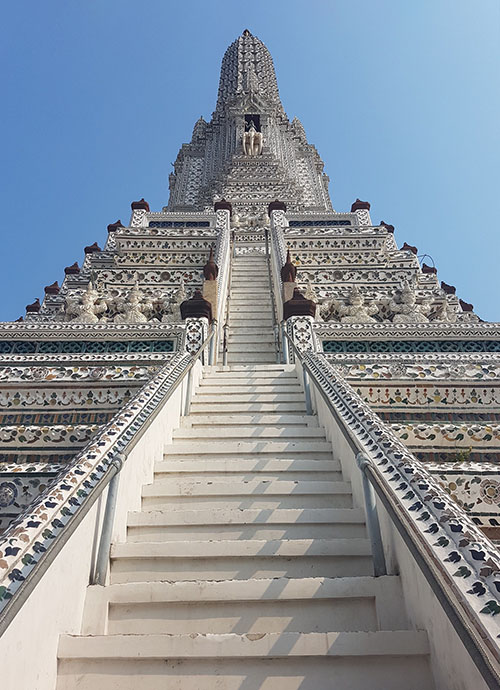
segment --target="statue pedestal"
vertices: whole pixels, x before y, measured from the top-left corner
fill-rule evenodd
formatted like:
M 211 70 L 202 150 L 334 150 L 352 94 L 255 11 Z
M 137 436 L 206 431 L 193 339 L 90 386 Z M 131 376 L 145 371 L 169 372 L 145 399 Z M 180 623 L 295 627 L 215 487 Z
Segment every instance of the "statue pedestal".
M 207 281 L 206 279 L 203 283 L 203 288 L 202 293 L 204 298 L 209 301 L 212 307 L 212 314 L 214 319 L 217 318 L 218 291 L 217 281 L 213 280 Z
M 283 303 L 287 302 L 293 298 L 294 290 L 294 289 L 298 287 L 296 282 L 284 282 L 283 285 Z

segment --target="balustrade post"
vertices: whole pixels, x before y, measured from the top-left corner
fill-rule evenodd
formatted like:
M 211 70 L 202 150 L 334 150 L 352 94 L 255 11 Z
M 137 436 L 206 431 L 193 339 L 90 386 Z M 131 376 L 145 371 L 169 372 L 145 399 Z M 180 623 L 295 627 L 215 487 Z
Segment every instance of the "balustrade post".
M 377 510 L 375 493 L 367 475 L 366 469 L 370 466 L 370 461 L 363 453 L 359 453 L 356 457 L 357 464 L 361 471 L 365 504 L 367 529 L 372 549 L 374 573 L 375 577 L 386 575 L 387 571 L 378 515 Z

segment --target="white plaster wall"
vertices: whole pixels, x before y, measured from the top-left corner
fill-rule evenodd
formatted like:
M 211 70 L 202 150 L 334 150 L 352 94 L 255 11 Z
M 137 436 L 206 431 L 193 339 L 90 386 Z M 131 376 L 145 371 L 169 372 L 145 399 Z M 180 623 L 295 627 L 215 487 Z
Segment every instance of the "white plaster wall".
M 107 493 L 106 489 L 57 556 L 3 635 L 0 639 L 0 686 L 2 690 L 55 690 L 57 676 L 57 651 L 60 634 L 80 634 L 89 579 L 94 563 Z M 171 440 L 173 430 L 179 426 L 181 404 L 186 386 L 182 384 L 175 392 L 130 453 L 121 471 L 113 532 L 113 541 L 125 539 L 127 514 L 131 510 L 140 509 L 142 485 L 152 481 L 154 464 L 163 458 L 163 446 Z M 193 369 L 192 384 L 194 390 L 202 374 L 201 364 L 197 362 Z
M 425 577 L 419 569 L 399 533 L 392 527 L 392 540 L 395 558 L 401 579 L 406 608 L 409 619 L 415 629 L 424 629 L 428 632 L 431 654 L 431 665 L 435 680 L 436 690 L 487 690 L 488 688 L 433 592 Z M 384 524 L 389 520 L 383 508 L 379 507 L 379 515 Z
M 56 681 L 58 640 L 61 633 L 79 633 L 83 611 L 86 589 L 88 585 L 96 523 L 98 518 L 99 507 L 97 501 L 51 565 L 3 635 L 0 639 L 1 681 L 2 690 L 54 690 Z

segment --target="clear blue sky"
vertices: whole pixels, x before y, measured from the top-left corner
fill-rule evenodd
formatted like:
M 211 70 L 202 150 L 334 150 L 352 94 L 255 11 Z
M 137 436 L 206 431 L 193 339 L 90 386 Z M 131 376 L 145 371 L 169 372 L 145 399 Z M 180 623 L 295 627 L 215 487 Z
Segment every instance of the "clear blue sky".
M 254 0 L 250 3 L 227 0 L 168 2 L 164 0 L 25 0 L 4 4 L 1 52 L 2 76 L 2 237 L 0 257 L 1 320 L 15 319 L 53 280 L 63 281 L 63 267 L 83 258 L 83 247 L 96 241 L 103 247 L 108 222 L 128 221 L 131 201 L 144 196 L 155 211 L 168 202 L 168 175 L 181 143 L 189 141 L 194 121 L 202 114 L 208 120 L 215 106 L 221 57 L 227 47 L 246 27 L 264 41 L 273 55 L 283 104 L 289 117 L 298 116 L 304 124 L 309 141 L 317 146 L 331 180 L 331 194 L 335 210 L 345 211 L 356 197 L 372 202 L 372 220 L 394 223 L 399 244 L 407 241 L 433 257 L 443 281 L 456 285 L 458 294 L 486 320 L 500 320 L 499 290 L 500 260 L 499 182 L 500 178 L 500 0 Z

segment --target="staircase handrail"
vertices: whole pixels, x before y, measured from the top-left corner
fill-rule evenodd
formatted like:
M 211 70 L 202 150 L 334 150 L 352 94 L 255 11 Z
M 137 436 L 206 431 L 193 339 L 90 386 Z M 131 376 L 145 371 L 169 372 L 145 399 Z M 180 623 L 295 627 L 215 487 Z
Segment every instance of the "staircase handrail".
M 223 341 L 223 365 L 227 366 L 228 340 L 229 316 L 231 293 L 231 286 L 233 265 L 236 247 L 236 243 L 234 230 L 232 230 L 230 235 L 229 256 L 228 280 L 227 284 L 226 297 L 224 301 Z
M 493 617 L 500 612 L 500 554 L 473 522 L 452 500 L 436 480 L 343 378 L 322 354 L 302 351 L 287 334 L 286 339 L 334 418 L 347 443 L 357 457 L 361 470 L 367 478 L 437 598 L 488 687 L 498 689 L 500 685 L 500 622 Z
M 0 539 L 0 636 L 4 632 L 60 551 L 112 479 L 119 472 L 126 457 L 141 438 L 167 402 L 189 374 L 216 334 L 216 327 L 212 327 L 211 332 L 195 354 L 181 353 L 169 356 L 169 360 L 108 423 L 104 426 L 62 471 L 54 483 L 12 523 Z M 186 386 L 186 396 L 190 393 Z
M 215 261 L 219 269 L 217 280 L 217 314 L 213 314 L 218 323 L 217 334 L 213 347 L 213 362 L 211 358 L 210 364 L 215 364 L 217 360 L 221 338 L 221 330 L 225 329 L 224 322 L 224 317 L 226 305 L 226 300 L 229 293 L 231 265 L 232 267 L 231 242 L 230 213 L 226 210 L 219 210 L 216 212 L 217 220 L 217 226 L 220 228 L 217 240 L 215 255 Z
M 278 307 L 276 299 L 273 275 L 273 267 L 272 265 L 274 253 L 271 249 L 270 245 L 269 230 L 266 226 L 265 229 L 265 250 L 269 287 L 271 302 L 272 315 L 274 339 L 275 339 L 276 361 L 280 363 L 280 336 L 279 329 L 280 319 Z

